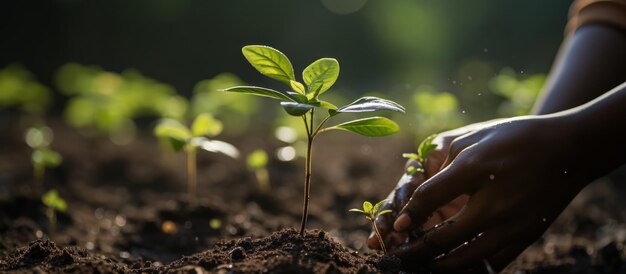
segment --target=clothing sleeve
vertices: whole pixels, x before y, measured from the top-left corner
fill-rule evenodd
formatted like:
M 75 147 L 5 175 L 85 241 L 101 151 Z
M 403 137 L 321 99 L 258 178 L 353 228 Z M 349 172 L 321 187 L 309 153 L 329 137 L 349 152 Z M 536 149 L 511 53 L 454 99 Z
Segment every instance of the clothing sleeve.
M 569 13 L 569 20 L 565 31 L 566 35 L 573 33 L 582 26 L 589 24 L 605 24 L 626 31 L 626 0 L 576 0 L 571 6 Z

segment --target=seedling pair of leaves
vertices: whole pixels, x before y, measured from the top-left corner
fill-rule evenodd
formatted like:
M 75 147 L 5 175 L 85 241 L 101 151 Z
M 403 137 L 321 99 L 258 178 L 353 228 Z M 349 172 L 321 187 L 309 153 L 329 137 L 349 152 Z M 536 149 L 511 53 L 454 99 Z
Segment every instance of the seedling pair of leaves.
M 348 211 L 353 212 L 359 213 L 365 216 L 370 222 L 374 231 L 375 231 L 377 237 L 384 253 L 386 253 L 386 249 L 381 235 L 377 227 L 375 222 L 376 218 L 382 215 L 393 212 L 389 209 L 385 210 L 380 210 L 380 207 L 388 200 L 383 200 L 373 205 L 368 201 L 364 201 L 362 209 L 358 209 L 354 208 Z
M 248 169 L 254 172 L 258 183 L 260 193 L 265 194 L 269 192 L 270 188 L 269 173 L 266 167 L 268 160 L 268 156 L 266 152 L 261 149 L 257 149 L 248 155 L 246 162 Z
M 53 234 L 56 227 L 56 212 L 65 212 L 67 209 L 67 204 L 65 200 L 61 198 L 56 190 L 52 189 L 47 192 L 43 195 L 41 199 L 43 204 L 47 207 L 46 214 L 48 220 L 49 228 L 49 233 Z
M 168 142 L 175 151 L 185 151 L 187 158 L 187 181 L 189 197 L 193 200 L 196 195 L 196 153 L 199 148 L 206 151 L 223 154 L 236 159 L 239 155 L 238 149 L 233 145 L 223 141 L 217 140 L 212 140 L 208 138 L 216 136 L 220 134 L 223 127 L 221 122 L 210 115 L 205 113 L 197 116 L 193 121 L 190 128 L 176 120 L 167 118 L 161 120 L 155 128 L 154 132 L 156 136 Z
M 305 68 L 302 73 L 302 83 L 296 79 L 290 60 L 281 52 L 268 46 L 250 45 L 243 47 L 242 52 L 244 56 L 253 67 L 262 74 L 270 78 L 277 80 L 286 85 L 289 91 L 282 91 L 256 86 L 238 86 L 225 89 L 222 91 L 262 96 L 277 99 L 285 111 L 290 115 L 302 118 L 307 134 L 307 148 L 305 170 L 305 180 L 303 210 L 300 234 L 304 235 L 308 213 L 308 206 L 312 168 L 311 159 L 312 143 L 315 137 L 320 133 L 332 130 L 343 130 L 371 137 L 378 137 L 390 135 L 395 133 L 400 129 L 396 123 L 384 117 L 371 117 L 354 120 L 328 127 L 323 127 L 330 119 L 344 113 L 355 113 L 385 110 L 395 111 L 404 113 L 404 107 L 392 101 L 374 97 L 363 97 L 345 106 L 337 107 L 329 102 L 320 100 L 320 96 L 329 91 L 339 76 L 340 70 L 338 60 L 331 58 L 322 58 L 314 62 Z M 316 109 L 325 109 L 328 113 L 316 126 Z
M 432 143 L 437 136 L 438 135 L 434 134 L 429 136 L 422 141 L 418 147 L 417 153 L 403 153 L 402 155 L 404 158 L 416 160 L 420 163 L 422 167 L 409 166 L 405 172 L 409 175 L 413 175 L 418 172 L 423 173 L 425 172 L 424 168 L 426 160 L 431 152 L 438 146 Z
M 62 156 L 58 153 L 50 148 L 50 145 L 53 140 L 53 133 L 51 129 L 47 127 L 32 127 L 27 130 L 24 138 L 28 146 L 30 146 L 33 150 L 31 157 L 31 161 L 34 169 L 34 178 L 36 186 L 39 191 L 43 191 L 43 184 L 45 169 L 55 167 L 61 164 L 62 160 Z

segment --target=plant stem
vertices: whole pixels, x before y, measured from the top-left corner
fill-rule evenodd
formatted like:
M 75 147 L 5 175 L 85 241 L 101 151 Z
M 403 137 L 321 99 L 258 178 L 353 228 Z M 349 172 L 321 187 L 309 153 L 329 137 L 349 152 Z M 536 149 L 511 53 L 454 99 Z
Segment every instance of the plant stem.
M 187 174 L 188 188 L 188 192 L 189 198 L 191 202 L 195 202 L 196 194 L 196 153 L 195 148 L 189 148 L 191 149 L 187 149 L 186 153 L 187 157 Z
M 43 193 L 43 180 L 45 172 L 45 168 L 44 166 L 39 164 L 34 164 L 34 169 L 35 190 L 38 193 Z
M 312 173 L 312 150 L 313 136 L 312 134 L 314 126 L 314 109 L 312 109 L 310 115 L 310 122 L 308 125 L 305 123 L 306 126 L 310 126 L 307 129 L 308 136 L 307 141 L 306 164 L 305 165 L 305 183 L 304 187 L 303 208 L 302 218 L 300 231 L 300 235 L 304 237 L 304 234 L 308 217 L 308 207 L 310 195 L 310 185 Z
M 376 233 L 377 237 L 382 249 L 384 254 L 387 254 L 386 248 L 382 239 L 382 237 L 379 230 L 378 229 L 376 224 L 374 220 L 371 220 L 372 226 Z
M 53 236 L 54 232 L 55 234 L 56 226 L 56 215 L 55 211 L 52 207 L 48 207 L 46 211 L 46 214 L 48 218 L 49 226 L 49 230 L 48 232 L 50 236 Z

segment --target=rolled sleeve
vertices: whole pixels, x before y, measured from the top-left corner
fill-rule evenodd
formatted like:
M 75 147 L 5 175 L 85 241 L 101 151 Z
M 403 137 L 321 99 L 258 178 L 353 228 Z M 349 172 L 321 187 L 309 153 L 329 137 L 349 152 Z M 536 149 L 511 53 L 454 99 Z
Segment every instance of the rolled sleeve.
M 626 31 L 626 0 L 576 0 L 571 6 L 569 14 L 569 20 L 566 29 L 566 34 L 571 34 L 581 27 L 588 24 L 605 24 Z

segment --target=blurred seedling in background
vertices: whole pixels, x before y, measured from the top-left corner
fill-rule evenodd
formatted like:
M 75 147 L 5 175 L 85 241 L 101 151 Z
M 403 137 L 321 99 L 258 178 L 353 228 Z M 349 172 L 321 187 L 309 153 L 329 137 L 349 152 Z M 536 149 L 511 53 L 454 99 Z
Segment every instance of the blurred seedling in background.
M 257 180 L 260 193 L 265 194 L 269 192 L 270 188 L 269 173 L 267 169 L 268 156 L 266 152 L 262 149 L 258 149 L 249 154 L 246 160 L 247 166 L 250 170 L 254 172 Z
M 419 164 L 418 167 L 413 166 L 409 166 L 405 172 L 409 175 L 413 175 L 418 172 L 423 173 L 426 171 L 424 169 L 426 160 L 428 156 L 438 145 L 431 142 L 435 139 L 437 135 L 433 134 L 423 140 L 420 144 L 418 148 L 417 153 L 402 153 L 404 158 L 416 160 Z
M 43 191 L 43 183 L 46 168 L 52 168 L 61 164 L 62 160 L 62 156 L 50 148 L 50 145 L 53 140 L 53 133 L 51 129 L 47 127 L 32 127 L 27 130 L 25 136 L 25 141 L 33 150 L 31 157 L 33 167 L 35 186 L 36 191 Z
M 382 249 L 386 255 L 386 249 L 381 235 L 375 222 L 376 218 L 382 215 L 393 212 L 389 209 L 383 210 L 379 212 L 380 208 L 387 200 L 383 200 L 374 205 L 366 200 L 363 204 L 363 209 L 358 209 L 354 208 L 349 210 L 350 212 L 354 212 L 362 214 L 371 222 L 372 228 L 375 232 Z
M 30 72 L 20 65 L 16 64 L 12 64 L 0 70 L 0 109 L 9 108 L 16 108 L 24 113 L 38 115 L 43 115 L 52 102 L 53 96 L 49 88 L 36 81 L 34 76 Z
M 296 80 L 293 68 L 290 61 L 282 52 L 268 46 L 251 45 L 243 47 L 242 52 L 244 56 L 255 69 L 265 76 L 279 81 L 286 85 L 291 91 L 280 91 L 267 88 L 252 86 L 238 86 L 227 88 L 222 91 L 262 96 L 280 100 L 281 107 L 290 115 L 302 118 L 307 134 L 307 144 L 305 170 L 303 211 L 300 230 L 300 234 L 304 235 L 308 214 L 308 208 L 311 178 L 312 174 L 312 145 L 315 138 L 320 133 L 333 130 L 343 130 L 371 137 L 387 136 L 395 133 L 400 129 L 396 123 L 384 117 L 371 117 L 354 120 L 328 127 L 323 127 L 329 120 L 343 113 L 350 113 L 369 112 L 381 110 L 390 110 L 404 113 L 404 107 L 392 101 L 374 97 L 362 97 L 351 103 L 339 108 L 329 102 L 321 100 L 318 97 L 328 91 L 338 78 L 339 72 L 339 64 L 337 60 L 332 58 L 323 58 L 314 62 L 304 69 L 302 73 L 303 84 Z M 316 123 L 316 109 L 326 109 L 326 116 Z
M 53 234 L 56 229 L 57 218 L 56 217 L 56 212 L 65 212 L 67 209 L 67 204 L 65 200 L 61 198 L 56 190 L 52 189 L 47 192 L 43 195 L 41 199 L 43 204 L 47 207 L 46 212 L 46 216 L 48 220 L 49 228 L 49 234 Z
M 222 123 L 209 114 L 204 113 L 197 116 L 193 121 L 190 128 L 176 120 L 167 118 L 162 119 L 157 125 L 154 130 L 156 136 L 170 144 L 175 151 L 182 151 L 186 152 L 188 194 L 191 201 L 195 201 L 197 184 L 196 172 L 196 151 L 200 149 L 211 152 L 223 154 L 236 159 L 239 155 L 238 149 L 234 146 L 226 142 L 217 140 L 213 140 L 206 138 L 216 136 L 220 134 L 222 130 Z

